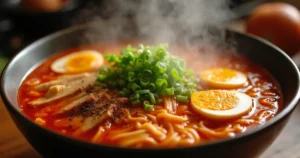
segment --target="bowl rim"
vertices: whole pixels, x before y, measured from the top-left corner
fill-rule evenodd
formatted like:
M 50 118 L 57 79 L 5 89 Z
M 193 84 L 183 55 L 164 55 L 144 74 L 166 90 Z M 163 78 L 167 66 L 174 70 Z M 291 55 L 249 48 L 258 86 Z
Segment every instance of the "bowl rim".
M 5 94 L 4 83 L 5 85 L 5 77 L 8 70 L 14 65 L 15 61 L 28 51 L 35 48 L 35 47 L 44 43 L 59 36 L 63 36 L 68 33 L 89 27 L 93 22 L 88 22 L 90 23 L 86 23 L 73 26 L 55 32 L 38 39 L 14 55 L 8 62 L 4 68 L 1 74 L 0 82 L 0 93 L 4 104 L 9 111 L 11 113 L 24 120 L 29 123 L 30 126 L 35 128 L 46 134 L 51 137 L 55 137 L 60 140 L 66 142 L 72 143 L 80 146 L 84 146 L 90 148 L 104 148 L 116 150 L 123 150 L 136 152 L 143 151 L 151 151 L 155 152 L 160 151 L 168 152 L 166 151 L 179 150 L 177 151 L 191 149 L 207 148 L 212 146 L 224 144 L 239 140 L 243 138 L 248 138 L 261 132 L 267 129 L 273 125 L 279 123 L 279 121 L 285 117 L 295 109 L 300 99 L 300 75 L 299 70 L 297 66 L 291 58 L 281 49 L 270 42 L 260 37 L 228 29 L 226 31 L 255 40 L 264 44 L 277 51 L 283 55 L 292 65 L 293 68 L 296 73 L 298 82 L 297 83 L 297 90 L 295 95 L 291 101 L 287 104 L 286 104 L 284 109 L 278 113 L 275 117 L 268 121 L 263 125 L 257 127 L 249 131 L 244 132 L 239 134 L 232 138 L 224 138 L 215 140 L 192 146 L 185 147 L 167 148 L 131 148 L 123 147 L 101 144 L 97 144 L 90 142 L 81 140 L 71 137 L 62 135 L 56 132 L 46 128 L 38 125 L 31 120 L 24 114 L 23 115 L 19 109 L 18 111 L 18 105 L 13 105 L 9 100 Z M 22 132 L 20 133 L 24 136 Z

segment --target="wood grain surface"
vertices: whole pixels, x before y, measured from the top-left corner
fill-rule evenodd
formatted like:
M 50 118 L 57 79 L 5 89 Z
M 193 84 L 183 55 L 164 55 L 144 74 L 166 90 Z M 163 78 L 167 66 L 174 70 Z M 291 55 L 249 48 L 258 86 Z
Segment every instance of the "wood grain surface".
M 14 124 L 0 98 L 0 157 L 3 158 L 42 158 L 30 145 L 25 139 L 19 131 Z M 278 138 L 275 141 L 264 153 L 260 158 L 300 158 L 300 105 L 295 110 L 289 122 Z M 243 22 L 237 22 L 229 26 L 229 27 L 239 31 L 243 32 Z M 293 59 L 300 64 L 300 54 Z

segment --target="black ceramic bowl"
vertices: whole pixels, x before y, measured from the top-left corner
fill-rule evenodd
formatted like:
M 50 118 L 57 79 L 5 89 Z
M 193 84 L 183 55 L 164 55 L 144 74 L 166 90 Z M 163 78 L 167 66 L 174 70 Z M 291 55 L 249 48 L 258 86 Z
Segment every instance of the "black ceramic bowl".
M 267 42 L 257 38 L 230 31 L 226 31 L 226 38 L 233 40 L 236 48 L 238 52 L 257 64 L 262 66 L 270 72 L 276 79 L 280 85 L 283 93 L 284 101 L 284 109 L 274 118 L 264 125 L 230 139 L 224 139 L 193 147 L 170 149 L 132 149 L 97 145 L 62 136 L 37 125 L 22 114 L 18 106 L 17 97 L 18 88 L 22 81 L 36 66 L 52 54 L 84 43 L 81 38 L 92 25 L 83 25 L 70 28 L 56 33 L 39 40 L 26 48 L 16 55 L 8 64 L 2 74 L 1 85 L 1 94 L 4 102 L 12 118 L 19 129 L 34 148 L 44 157 L 104 157 L 102 156 L 116 157 L 123 156 L 144 158 L 171 157 L 204 157 L 210 157 L 251 158 L 256 157 L 263 153 L 272 143 L 280 133 L 288 121 L 298 102 L 300 96 L 299 85 L 299 72 L 296 66 L 290 58 L 281 50 Z

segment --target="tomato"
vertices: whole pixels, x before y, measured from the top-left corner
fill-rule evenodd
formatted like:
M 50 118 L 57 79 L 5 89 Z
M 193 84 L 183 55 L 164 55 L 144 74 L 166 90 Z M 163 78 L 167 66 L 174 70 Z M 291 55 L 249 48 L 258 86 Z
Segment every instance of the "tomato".
M 22 0 L 21 3 L 21 7 L 28 10 L 35 11 L 57 11 L 61 9 L 64 5 L 66 2 L 66 0 Z
M 296 54 L 300 49 L 300 14 L 299 10 L 295 7 L 289 4 L 281 2 L 269 2 L 271 3 L 266 3 L 259 6 L 253 10 L 246 24 L 246 31 L 251 34 L 261 37 L 271 42 L 276 45 L 283 50 L 289 55 L 292 56 Z

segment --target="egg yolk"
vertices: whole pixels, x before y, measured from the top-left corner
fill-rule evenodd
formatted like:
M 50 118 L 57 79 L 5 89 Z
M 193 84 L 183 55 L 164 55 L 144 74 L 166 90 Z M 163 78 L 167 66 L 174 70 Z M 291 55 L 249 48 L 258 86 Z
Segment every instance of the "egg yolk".
M 229 81 L 233 78 L 236 77 L 236 72 L 229 69 L 221 68 L 216 68 L 214 69 L 209 70 L 211 71 L 206 71 L 202 73 L 202 77 L 205 78 L 209 78 L 211 80 L 219 82 L 224 82 Z
M 68 60 L 66 64 L 66 68 L 67 72 L 79 72 L 88 71 L 92 69 L 93 69 L 93 64 L 96 60 L 95 56 L 94 56 L 91 54 L 85 53 L 87 54 L 80 54 L 72 57 Z
M 219 88 L 236 88 L 241 87 L 246 83 L 247 79 L 246 75 L 241 72 L 232 69 L 224 68 L 214 68 L 212 69 L 206 70 L 200 73 L 200 78 L 207 84 L 212 87 Z
M 228 110 L 234 108 L 237 104 L 239 100 L 239 98 L 233 93 L 231 93 L 227 91 L 213 90 L 209 90 L 211 91 L 203 91 L 197 92 L 192 94 L 191 98 L 191 102 L 198 107 L 213 110 Z
M 191 97 L 191 107 L 200 115 L 209 119 L 215 120 L 217 121 L 221 121 L 239 118 L 240 117 L 245 114 L 251 109 L 252 105 L 252 98 L 246 94 L 243 93 L 235 90 L 204 90 L 206 91 L 202 91 L 194 92 Z

